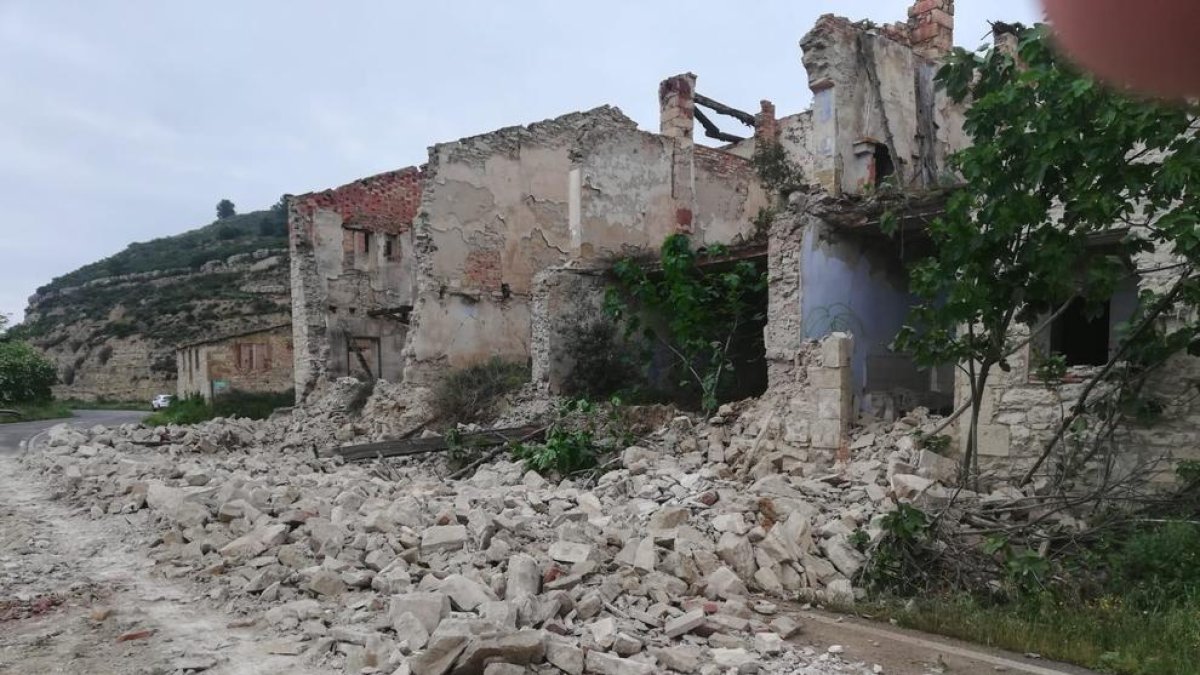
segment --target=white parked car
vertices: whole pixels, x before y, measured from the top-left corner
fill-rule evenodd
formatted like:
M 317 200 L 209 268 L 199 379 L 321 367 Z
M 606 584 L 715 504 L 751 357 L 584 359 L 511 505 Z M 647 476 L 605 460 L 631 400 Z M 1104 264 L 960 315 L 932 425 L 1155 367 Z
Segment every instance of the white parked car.
M 174 399 L 174 396 L 166 394 L 159 394 L 152 399 L 151 404 L 151 408 L 155 411 L 167 408 Z

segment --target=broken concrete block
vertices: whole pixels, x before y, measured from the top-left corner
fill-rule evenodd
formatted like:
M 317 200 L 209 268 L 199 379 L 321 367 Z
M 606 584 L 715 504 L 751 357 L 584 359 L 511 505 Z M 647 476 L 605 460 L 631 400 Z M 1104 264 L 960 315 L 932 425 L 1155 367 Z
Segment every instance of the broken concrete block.
M 555 561 L 567 563 L 581 563 L 588 559 L 592 551 L 592 546 L 585 544 L 566 541 L 557 541 L 550 545 L 548 552 L 549 556 Z
M 585 657 L 586 671 L 600 675 L 652 675 L 656 672 L 653 665 L 594 650 L 590 650 Z
M 432 634 L 438 627 L 442 620 L 448 616 L 451 610 L 451 604 L 450 599 L 446 594 L 438 592 L 415 592 L 400 595 L 396 595 L 391 598 L 388 611 L 388 616 L 395 628 L 397 621 L 401 621 L 405 614 L 410 614 L 416 617 L 428 634 Z M 396 627 L 396 633 L 400 635 L 400 629 Z
M 953 484 L 957 479 L 959 472 L 959 463 L 952 459 L 937 454 L 928 450 L 921 450 L 918 456 L 917 469 L 921 476 L 946 484 Z
M 270 548 L 283 542 L 289 529 L 283 524 L 273 524 L 257 528 L 246 534 L 230 542 L 220 549 L 220 553 L 223 557 L 237 559 L 245 559 L 252 558 L 261 554 Z
M 506 663 L 489 663 L 483 671 L 483 675 L 526 675 L 527 669 L 523 666 Z
M 896 473 L 891 478 L 891 485 L 892 491 L 896 499 L 913 499 L 917 497 L 932 485 L 933 481 L 927 478 L 912 474 L 902 474 Z
M 430 635 L 428 630 L 419 618 L 411 612 L 406 611 L 396 616 L 389 611 L 389 619 L 401 648 L 407 651 L 417 651 L 425 647 L 428 642 Z
M 447 525 L 443 526 L 434 526 L 426 529 L 421 535 L 421 550 L 430 552 L 442 550 L 455 550 L 463 548 L 468 540 L 467 527 L 460 525 Z
M 451 672 L 455 675 L 474 675 L 483 671 L 485 664 L 492 662 L 500 662 L 517 665 L 526 665 L 541 660 L 544 654 L 543 638 L 541 632 L 533 629 L 526 629 L 512 633 L 477 637 L 469 641 Z
M 427 648 L 409 659 L 408 664 L 413 675 L 446 675 L 460 655 L 466 649 L 469 638 L 464 635 L 440 635 L 434 636 Z
M 523 597 L 537 595 L 540 591 L 542 576 L 537 563 L 533 557 L 523 553 L 512 555 L 509 559 L 506 578 L 505 599 L 514 600 Z
M 717 544 L 716 553 L 719 558 L 734 570 L 743 578 L 751 578 L 756 568 L 754 552 L 748 539 L 732 532 L 727 532 L 722 535 Z
M 450 598 L 451 603 L 461 611 L 471 611 L 486 602 L 498 599 L 488 587 L 462 575 L 456 574 L 447 577 L 442 581 L 439 590 Z
M 323 596 L 331 597 L 339 595 L 346 590 L 346 585 L 339 574 L 327 569 L 319 569 L 311 576 L 304 586 L 306 589 Z
M 847 578 L 854 578 L 865 562 L 865 556 L 853 547 L 845 535 L 839 535 L 821 542 L 821 547 L 830 563 Z
M 754 639 L 754 650 L 760 654 L 772 656 L 777 655 L 783 651 L 784 647 L 783 637 L 775 633 L 756 633 Z
M 606 648 L 611 645 L 618 631 L 614 617 L 607 617 L 588 624 L 588 629 L 591 634 L 594 641 L 599 645 Z
M 791 617 L 786 615 L 775 618 L 769 623 L 772 630 L 784 639 L 788 639 L 800 632 L 802 628 L 801 624 Z
M 672 671 L 688 674 L 696 672 L 700 669 L 704 651 L 696 646 L 676 646 L 656 648 L 651 650 L 651 654 L 657 659 L 660 665 Z
M 705 593 L 706 597 L 726 599 L 745 596 L 749 594 L 745 584 L 735 572 L 727 567 L 721 566 L 708 575 L 705 582 Z
M 664 632 L 668 637 L 673 638 L 681 636 L 694 630 L 705 624 L 706 616 L 704 609 L 700 608 L 685 613 L 666 622 L 663 628 Z
M 686 523 L 690 517 L 690 513 L 688 509 L 683 507 L 663 507 L 652 516 L 646 527 L 647 531 L 653 533 L 658 533 L 668 531 Z
M 612 651 L 621 656 L 627 657 L 639 653 L 643 647 L 642 641 L 623 632 L 619 632 L 614 637 L 612 643 Z
M 714 663 L 719 666 L 725 668 L 737 668 L 739 671 L 749 664 L 758 662 L 755 655 L 742 648 L 713 648 L 711 651 L 711 656 Z
M 584 651 L 573 644 L 557 639 L 547 639 L 545 643 L 545 657 L 547 662 L 569 675 L 581 675 L 584 671 Z

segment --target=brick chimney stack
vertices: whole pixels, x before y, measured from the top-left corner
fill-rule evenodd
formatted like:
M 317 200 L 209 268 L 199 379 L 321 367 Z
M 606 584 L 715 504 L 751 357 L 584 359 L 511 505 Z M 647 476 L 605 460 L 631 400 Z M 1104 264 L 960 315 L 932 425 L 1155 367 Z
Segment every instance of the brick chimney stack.
M 755 117 L 755 128 L 754 135 L 756 142 L 756 147 L 760 147 L 764 143 L 773 143 L 778 141 L 778 123 L 777 123 L 775 107 L 771 101 L 763 99 L 760 103 L 760 111 Z
M 948 54 L 953 45 L 954 9 L 954 0 L 917 0 L 908 12 L 909 37 L 914 51 L 931 60 L 937 60 Z
M 696 76 L 690 72 L 668 78 L 662 81 L 659 88 L 660 118 L 660 133 L 667 137 L 691 140 L 693 136 L 694 120 L 694 99 Z

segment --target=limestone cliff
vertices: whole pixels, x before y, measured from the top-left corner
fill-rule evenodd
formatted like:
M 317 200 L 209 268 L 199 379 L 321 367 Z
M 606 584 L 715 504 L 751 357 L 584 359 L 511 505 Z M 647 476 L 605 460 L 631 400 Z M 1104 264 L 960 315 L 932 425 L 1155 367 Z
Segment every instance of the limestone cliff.
M 202 337 L 245 331 L 286 321 L 290 311 L 286 219 L 281 208 L 235 216 L 179 235 L 131 245 L 122 252 L 53 280 L 30 298 L 24 325 L 19 328 L 57 364 L 60 380 L 55 396 L 67 398 L 147 401 L 157 393 L 175 393 L 175 347 Z

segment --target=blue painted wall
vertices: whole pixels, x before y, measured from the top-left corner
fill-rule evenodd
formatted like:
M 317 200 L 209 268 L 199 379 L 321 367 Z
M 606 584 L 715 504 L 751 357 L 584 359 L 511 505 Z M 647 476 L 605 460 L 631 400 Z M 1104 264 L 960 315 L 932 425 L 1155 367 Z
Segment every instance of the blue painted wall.
M 825 225 L 806 228 L 802 251 L 802 293 L 801 308 L 805 337 L 815 339 L 836 331 L 851 332 L 855 338 L 852 365 L 856 397 L 862 405 L 868 354 L 888 354 L 887 347 L 903 324 L 909 308 L 916 300 L 906 289 L 906 279 L 897 261 L 890 260 L 888 251 L 880 247 L 873 247 L 860 238 L 838 235 L 832 238 L 822 236 Z

